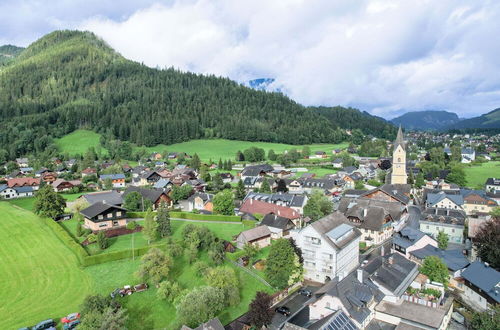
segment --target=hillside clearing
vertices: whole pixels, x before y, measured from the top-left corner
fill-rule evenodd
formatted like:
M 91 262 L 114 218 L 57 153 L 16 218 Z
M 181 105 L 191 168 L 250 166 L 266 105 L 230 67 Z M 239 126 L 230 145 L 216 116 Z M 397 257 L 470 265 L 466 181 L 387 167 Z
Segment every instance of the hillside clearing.
M 55 143 L 61 153 L 66 154 L 66 153 L 72 156 L 79 154 L 83 156 L 90 147 L 94 147 L 97 152 L 99 149 L 106 154 L 108 152 L 100 146 L 100 140 L 101 135 L 93 131 L 89 130 L 79 129 L 58 139 L 55 139 Z
M 490 161 L 479 165 L 469 166 L 471 167 L 465 167 L 465 171 L 467 180 L 467 186 L 474 188 L 480 189 L 484 189 L 484 185 L 488 177 L 498 177 L 500 173 L 500 161 Z

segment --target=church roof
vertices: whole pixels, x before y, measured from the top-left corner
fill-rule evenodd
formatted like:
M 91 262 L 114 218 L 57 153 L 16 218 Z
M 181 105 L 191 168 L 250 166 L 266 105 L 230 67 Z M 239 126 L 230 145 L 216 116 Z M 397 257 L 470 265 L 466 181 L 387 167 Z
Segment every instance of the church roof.
M 396 139 L 394 143 L 394 149 L 396 149 L 398 145 L 402 145 L 401 146 L 405 151 L 405 146 L 402 129 L 400 124 L 398 131 Z

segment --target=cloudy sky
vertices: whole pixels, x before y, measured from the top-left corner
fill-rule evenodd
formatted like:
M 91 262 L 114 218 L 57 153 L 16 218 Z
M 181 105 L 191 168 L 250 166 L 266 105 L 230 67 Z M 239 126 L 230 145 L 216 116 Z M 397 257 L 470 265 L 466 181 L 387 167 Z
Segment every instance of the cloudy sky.
M 8 43 L 26 46 L 46 33 L 63 28 L 90 30 L 99 35 L 124 56 L 153 67 L 173 67 L 200 73 L 227 76 L 241 83 L 256 78 L 276 78 L 273 88 L 278 88 L 300 103 L 307 105 L 336 105 L 351 106 L 388 118 L 413 110 L 451 110 L 464 117 L 475 116 L 500 107 L 500 1 L 420 0 L 367 0 L 363 1 L 327 0 L 251 0 L 173 0 L 169 1 L 137 0 L 104 1 L 99 0 L 0 0 L 0 44 Z

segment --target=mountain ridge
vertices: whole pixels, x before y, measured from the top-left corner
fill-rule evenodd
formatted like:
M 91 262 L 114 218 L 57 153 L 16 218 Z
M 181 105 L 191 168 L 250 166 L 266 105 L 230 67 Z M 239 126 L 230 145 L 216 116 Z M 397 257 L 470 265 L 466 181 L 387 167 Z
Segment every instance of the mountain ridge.
M 140 145 L 170 144 L 200 138 L 223 138 L 237 140 L 275 142 L 285 142 L 291 144 L 330 143 L 339 142 L 347 138 L 344 129 L 360 128 L 364 133 L 391 139 L 397 131 L 393 125 L 358 110 L 341 108 L 346 113 L 340 121 L 332 122 L 316 108 L 303 106 L 280 93 L 256 91 L 226 78 L 183 72 L 172 68 L 159 70 L 126 59 L 91 32 L 71 31 L 55 31 L 41 38 L 22 51 L 20 55 L 0 70 L 0 114 L 4 120 L 0 123 L 0 151 L 7 152 L 10 158 L 25 154 L 41 152 L 53 146 L 53 139 L 80 128 L 86 127 L 110 137 Z M 327 115 L 338 112 L 338 108 L 328 108 Z
M 457 114 L 452 112 L 440 110 L 426 110 L 422 111 L 413 111 L 407 112 L 402 115 L 392 119 L 391 122 L 397 126 L 401 125 L 403 127 L 407 129 L 424 130 L 439 130 L 443 129 L 460 121 L 460 119 Z

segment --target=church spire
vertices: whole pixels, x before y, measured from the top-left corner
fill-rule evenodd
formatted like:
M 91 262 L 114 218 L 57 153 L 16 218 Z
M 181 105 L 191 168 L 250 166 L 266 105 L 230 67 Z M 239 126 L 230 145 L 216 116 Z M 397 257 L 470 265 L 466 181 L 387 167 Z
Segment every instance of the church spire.
M 401 125 L 399 125 L 399 127 L 396 139 L 394 143 L 394 150 L 400 144 L 404 151 L 405 150 L 405 146 L 404 141 L 402 129 Z

